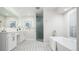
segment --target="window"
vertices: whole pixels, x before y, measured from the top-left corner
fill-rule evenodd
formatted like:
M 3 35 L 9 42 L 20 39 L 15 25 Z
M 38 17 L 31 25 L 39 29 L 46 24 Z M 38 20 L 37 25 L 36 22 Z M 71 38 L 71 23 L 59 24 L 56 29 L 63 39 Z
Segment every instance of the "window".
M 69 37 L 76 37 L 76 29 L 77 23 L 76 25 L 77 20 L 76 13 L 76 9 L 72 9 L 69 13 Z

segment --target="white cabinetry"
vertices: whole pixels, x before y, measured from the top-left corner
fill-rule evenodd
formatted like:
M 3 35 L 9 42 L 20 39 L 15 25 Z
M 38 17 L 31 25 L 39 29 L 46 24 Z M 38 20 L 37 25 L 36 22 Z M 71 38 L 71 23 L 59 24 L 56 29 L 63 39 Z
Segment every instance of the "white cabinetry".
M 17 38 L 16 33 L 8 32 L 1 32 L 0 35 L 0 51 L 8 51 L 14 49 L 17 45 Z
M 8 41 L 7 39 L 8 49 L 9 50 L 10 50 L 14 49 L 17 45 L 17 37 L 16 33 L 9 33 L 7 37 Z

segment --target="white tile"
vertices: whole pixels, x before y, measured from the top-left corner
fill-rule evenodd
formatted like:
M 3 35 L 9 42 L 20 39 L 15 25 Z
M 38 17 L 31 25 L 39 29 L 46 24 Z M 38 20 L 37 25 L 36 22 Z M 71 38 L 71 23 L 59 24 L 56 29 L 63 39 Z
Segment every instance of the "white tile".
M 51 51 L 51 50 L 46 43 L 37 41 L 30 40 L 26 40 L 28 41 L 25 41 L 18 45 L 13 51 Z

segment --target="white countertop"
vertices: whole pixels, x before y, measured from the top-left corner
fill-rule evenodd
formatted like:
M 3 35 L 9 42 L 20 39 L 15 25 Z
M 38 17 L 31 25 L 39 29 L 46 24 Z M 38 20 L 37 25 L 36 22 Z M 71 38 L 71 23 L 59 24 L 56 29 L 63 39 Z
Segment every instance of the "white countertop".
M 63 46 L 73 51 L 76 51 L 77 49 L 76 43 L 77 45 L 76 39 L 69 38 L 61 37 L 50 37 L 50 38 Z

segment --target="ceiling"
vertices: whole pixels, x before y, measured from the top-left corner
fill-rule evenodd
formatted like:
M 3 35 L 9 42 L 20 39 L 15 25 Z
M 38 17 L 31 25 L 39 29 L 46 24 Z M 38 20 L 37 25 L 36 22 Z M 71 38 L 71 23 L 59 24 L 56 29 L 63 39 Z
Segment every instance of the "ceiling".
M 35 7 L 14 7 L 13 9 L 17 12 L 19 12 L 17 13 L 21 15 L 19 16 L 31 16 L 36 14 L 39 15 L 43 15 L 43 8 L 38 7 L 40 8 L 38 9 Z
M 56 7 L 14 7 L 13 9 L 17 12 L 19 12 L 17 13 L 21 15 L 19 16 L 28 16 L 35 15 L 39 16 L 43 15 L 43 10 L 44 8 L 48 8 L 50 10 L 54 11 Z
M 57 7 L 55 11 L 58 13 L 62 14 L 66 12 L 73 7 Z
M 31 7 L 14 7 L 13 9 L 21 16 L 30 16 L 35 14 L 35 8 Z
M 43 10 L 44 8 L 48 8 L 50 10 L 54 11 L 58 13 L 62 13 L 61 14 L 65 12 L 65 9 L 68 9 L 68 7 L 0 7 L 0 15 L 5 16 L 16 16 L 20 17 L 27 16 L 32 16 L 37 14 L 38 15 L 43 15 Z
M 11 12 L 11 11 L 6 8 L 2 7 L 0 7 L 0 16 L 15 16 L 15 14 Z

